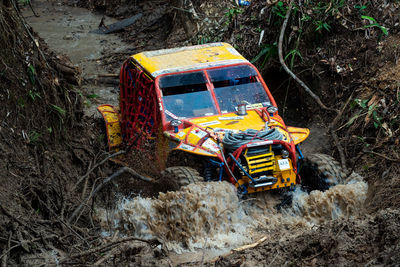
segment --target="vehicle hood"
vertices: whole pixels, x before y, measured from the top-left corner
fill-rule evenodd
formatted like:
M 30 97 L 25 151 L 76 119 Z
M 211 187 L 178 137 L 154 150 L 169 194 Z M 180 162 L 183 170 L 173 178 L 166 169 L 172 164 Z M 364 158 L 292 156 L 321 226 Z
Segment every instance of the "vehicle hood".
M 248 110 L 246 116 L 239 116 L 235 113 L 231 113 L 220 115 L 198 118 L 188 119 L 185 128 L 176 133 L 172 131 L 166 132 L 166 135 L 180 144 L 175 149 L 183 150 L 192 153 L 208 156 L 219 156 L 222 144 L 219 145 L 216 141 L 217 137 L 222 140 L 226 132 L 230 131 L 235 132 L 244 131 L 249 129 L 258 130 L 263 130 L 266 126 L 270 128 L 275 128 L 283 135 L 282 140 L 289 143 L 293 142 L 296 144 L 301 142 L 306 139 L 309 134 L 309 130 L 304 128 L 286 127 L 281 117 L 278 115 L 271 117 L 269 123 L 264 120 L 260 114 L 254 110 Z

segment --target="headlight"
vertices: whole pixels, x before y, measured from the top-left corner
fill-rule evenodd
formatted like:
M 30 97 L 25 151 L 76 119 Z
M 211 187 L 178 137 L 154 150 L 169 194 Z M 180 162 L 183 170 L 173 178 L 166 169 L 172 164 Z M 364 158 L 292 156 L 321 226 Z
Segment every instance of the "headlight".
M 177 133 L 179 132 L 179 128 L 178 128 L 182 123 L 182 121 L 177 119 L 175 119 L 171 121 L 170 124 L 173 128 L 174 126 L 174 132 Z
M 285 158 L 285 159 L 289 157 L 289 152 L 287 150 L 283 149 L 281 152 L 283 158 Z
M 274 106 L 269 106 L 267 109 L 268 113 L 272 114 L 278 111 L 278 110 L 279 109 Z
M 182 124 L 182 121 L 178 120 L 179 119 L 175 119 L 171 121 L 170 124 L 171 126 L 176 127 L 177 127 Z

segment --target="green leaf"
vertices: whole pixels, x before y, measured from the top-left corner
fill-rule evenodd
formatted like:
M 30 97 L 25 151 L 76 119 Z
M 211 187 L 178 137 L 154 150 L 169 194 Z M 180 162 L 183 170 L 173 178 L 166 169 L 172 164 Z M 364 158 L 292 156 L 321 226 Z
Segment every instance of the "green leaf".
M 30 64 L 29 63 L 28 70 L 28 75 L 30 80 L 33 86 L 34 84 L 35 86 L 35 78 L 36 72 L 34 67 Z
M 271 51 L 272 47 L 268 45 L 268 46 L 263 49 L 258 53 L 256 57 L 254 57 L 251 61 L 251 63 L 255 63 L 256 62 L 264 55 L 270 51 Z
M 99 96 L 96 94 L 91 94 L 86 97 L 90 99 L 96 98 Z
M 367 6 L 365 5 L 356 5 L 353 7 L 360 10 L 358 11 L 360 11 L 367 8 Z
M 388 30 L 384 27 L 377 23 L 372 23 L 374 24 L 365 25 L 364 28 L 378 27 L 387 37 L 388 34 Z
M 379 27 L 383 33 L 387 36 L 388 35 L 388 31 L 385 27 L 381 26 L 379 26 Z
M 362 108 L 366 108 L 367 106 L 367 104 L 369 100 L 368 99 L 364 99 L 366 100 L 362 100 L 360 103 L 360 105 Z
M 51 107 L 56 111 L 62 116 L 64 116 L 66 112 L 64 109 L 56 105 L 51 104 Z
M 369 105 L 368 112 L 368 116 L 370 116 L 375 109 L 377 105 L 377 104 L 373 103 L 375 104 L 372 104 L 370 107 Z
M 362 108 L 366 108 L 367 106 L 368 101 L 370 100 L 366 99 L 363 99 L 365 100 L 357 99 L 358 98 L 354 99 L 354 103 L 358 105 L 358 106 Z
M 350 119 L 346 124 L 346 126 L 351 126 L 358 117 L 360 117 L 360 111 Z
M 362 15 L 361 18 L 364 19 L 371 20 L 369 21 L 377 22 L 373 17 Z
M 381 122 L 382 118 L 378 116 L 378 114 L 376 110 L 375 109 L 372 113 L 373 119 L 380 124 L 381 124 Z

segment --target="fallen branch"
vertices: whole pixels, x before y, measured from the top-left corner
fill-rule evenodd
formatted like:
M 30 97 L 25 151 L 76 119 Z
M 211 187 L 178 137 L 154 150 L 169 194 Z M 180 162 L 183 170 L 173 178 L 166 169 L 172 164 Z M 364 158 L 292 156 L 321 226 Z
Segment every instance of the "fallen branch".
M 299 83 L 310 96 L 318 103 L 321 108 L 327 110 L 332 111 L 337 113 L 337 110 L 328 107 L 324 104 L 322 102 L 318 96 L 301 80 L 288 68 L 284 60 L 283 55 L 283 51 L 282 46 L 284 35 L 287 25 L 291 12 L 294 0 L 291 0 L 285 18 L 284 22 L 283 22 L 279 38 L 278 50 L 279 58 L 281 64 L 285 70 L 295 81 Z
M 71 216 L 68 220 L 70 224 L 78 214 L 90 199 L 107 184 L 113 180 L 119 177 L 122 173 L 127 172 L 131 174 L 134 178 L 140 179 L 144 181 L 151 182 L 153 182 L 153 179 L 139 174 L 132 169 L 128 167 L 122 167 L 116 172 L 107 178 L 102 181 L 79 206 L 75 210 Z
M 262 243 L 267 239 L 267 236 L 262 237 L 261 239 L 256 242 L 252 244 L 245 245 L 241 247 L 234 249 L 232 249 L 236 252 L 237 252 L 249 249 L 256 247 Z
M 11 244 L 10 246 L 11 242 L 12 232 L 10 232 L 9 237 L 7 244 L 7 247 L 4 248 L 2 256 L 3 257 L 2 260 L 1 266 L 4 267 L 8 266 L 7 265 L 7 261 L 8 253 L 10 250 Z
M 396 159 L 390 158 L 383 154 L 377 152 L 371 151 L 365 151 L 365 153 L 369 153 L 383 158 L 389 161 L 393 162 L 400 163 L 400 159 Z
M 37 14 L 34 9 L 30 0 L 28 2 L 28 4 L 31 10 L 35 17 L 39 17 L 41 16 Z
M 68 82 L 71 84 L 77 85 L 80 86 L 81 84 L 81 78 L 80 71 L 77 67 L 73 67 L 57 62 L 56 61 L 55 66 L 56 70 L 62 74 L 67 81 Z
M 88 170 L 85 174 L 86 175 L 81 176 L 79 179 L 72 188 L 67 194 L 68 197 L 72 192 L 76 191 L 75 190 L 81 183 L 82 182 L 89 177 L 89 176 L 96 168 L 100 166 L 106 162 L 110 159 L 126 153 L 126 152 L 122 150 L 108 156 L 102 160 L 102 161 L 90 168 Z M 61 215 L 62 221 L 64 218 L 64 213 L 66 206 L 66 202 L 64 201 L 61 211 Z M 82 196 L 84 193 L 84 191 L 82 191 Z
M 344 153 L 335 129 L 334 129 L 336 125 L 342 116 L 346 108 L 350 102 L 353 96 L 353 93 L 352 93 L 337 115 L 332 122 L 329 127 L 331 135 L 338 150 L 341 162 L 341 165 L 343 169 L 346 169 L 346 158 Z
M 101 246 L 90 249 L 80 253 L 73 254 L 68 258 L 63 259 L 60 263 L 65 263 L 67 260 L 77 258 L 83 257 L 88 255 L 100 252 L 104 252 L 104 250 L 111 249 L 117 245 L 127 242 L 132 241 L 139 241 L 150 244 L 157 242 L 159 242 L 159 240 L 155 239 L 149 239 L 149 240 L 133 237 L 127 237 Z
M 15 221 L 22 226 L 28 229 L 34 233 L 38 236 L 40 235 L 40 233 L 34 229 L 29 225 L 18 218 L 9 211 L 1 204 L 0 205 L 0 209 L 2 209 L 5 215 L 6 215 Z
M 210 260 L 209 263 L 214 263 L 221 259 L 222 257 L 226 257 L 233 254 L 234 252 L 238 252 L 249 249 L 256 247 L 262 243 L 267 239 L 267 236 L 265 236 L 256 242 L 252 244 L 245 245 L 241 247 L 234 249 L 227 253 L 223 255 L 218 256 Z
M 100 23 L 99 28 L 89 32 L 93 33 L 102 34 L 107 34 L 119 31 L 133 24 L 139 19 L 143 16 L 142 15 L 141 13 L 125 19 L 124 19 L 115 23 L 111 24 L 107 26 L 104 25 L 104 21 L 102 20 L 103 23 Z
M 117 252 L 119 249 L 119 247 L 118 247 L 111 249 L 107 254 L 102 257 L 93 264 L 93 266 L 99 266 L 103 264 L 103 262 L 107 260 L 117 253 Z
M 84 238 L 76 231 L 66 222 L 57 214 L 43 201 L 37 193 L 30 188 L 30 192 L 35 196 L 42 205 L 46 207 L 48 211 L 56 217 L 58 221 L 59 222 L 65 226 L 74 234 L 82 240 L 88 245 L 89 245 L 88 241 Z
M 122 150 L 108 156 L 100 162 L 97 164 L 96 164 L 90 169 L 86 172 L 86 174 L 81 177 L 71 190 L 72 193 L 80 183 L 93 172 L 96 168 L 100 166 L 106 162 L 110 159 L 116 157 L 120 155 L 125 154 L 125 151 Z
M 36 242 L 40 240 L 54 238 L 59 237 L 56 235 L 50 235 L 46 237 L 41 237 L 30 240 L 26 240 L 22 241 L 6 250 L 3 254 L 0 255 L 0 258 L 4 258 L 10 251 L 16 248 L 21 246 L 25 246 L 28 243 L 32 243 Z

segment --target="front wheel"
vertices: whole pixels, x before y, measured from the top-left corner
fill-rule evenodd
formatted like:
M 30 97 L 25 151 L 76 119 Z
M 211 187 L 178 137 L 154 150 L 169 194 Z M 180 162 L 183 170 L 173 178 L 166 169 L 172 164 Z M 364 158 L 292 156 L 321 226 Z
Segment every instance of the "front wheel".
M 300 174 L 302 181 L 302 185 L 311 190 L 318 190 L 325 191 L 331 187 L 344 182 L 346 175 L 345 171 L 337 161 L 332 157 L 328 155 L 324 154 L 314 154 L 305 158 L 303 165 L 300 170 Z
M 173 167 L 169 167 L 165 169 L 164 173 L 164 177 L 168 180 L 177 184 L 178 188 L 179 187 L 185 186 L 192 183 L 200 182 L 204 182 L 204 178 L 200 176 L 198 171 L 190 167 L 182 166 L 175 166 Z

